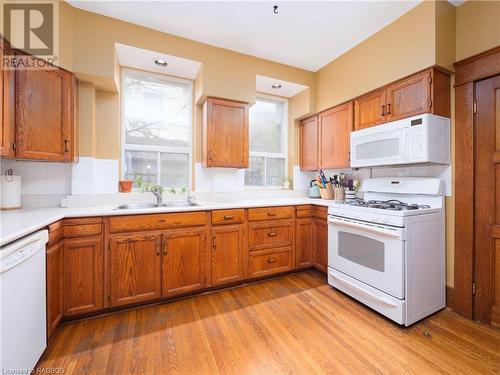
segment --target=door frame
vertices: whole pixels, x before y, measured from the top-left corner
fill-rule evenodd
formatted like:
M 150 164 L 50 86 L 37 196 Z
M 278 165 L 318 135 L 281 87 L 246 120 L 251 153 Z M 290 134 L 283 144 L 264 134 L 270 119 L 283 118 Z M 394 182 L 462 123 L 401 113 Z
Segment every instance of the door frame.
M 454 288 L 454 309 L 461 314 L 471 318 L 475 318 L 474 309 L 473 285 L 475 279 L 474 224 L 474 196 L 475 192 L 473 183 L 475 175 L 474 166 L 474 151 L 475 137 L 474 132 L 476 103 L 475 98 L 475 82 L 495 76 L 500 74 L 500 46 L 455 63 L 455 187 L 455 225 Z M 476 269 L 477 273 L 489 273 L 485 279 L 493 277 L 491 269 L 482 269 Z

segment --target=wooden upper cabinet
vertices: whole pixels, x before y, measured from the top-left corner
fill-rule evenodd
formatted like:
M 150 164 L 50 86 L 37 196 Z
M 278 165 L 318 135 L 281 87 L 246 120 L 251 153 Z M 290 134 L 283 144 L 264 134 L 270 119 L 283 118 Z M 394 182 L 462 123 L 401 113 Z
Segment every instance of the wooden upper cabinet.
M 350 134 L 352 130 L 353 122 L 353 103 L 350 102 L 319 113 L 319 168 L 323 169 L 340 168 L 345 168 L 350 166 Z
M 399 81 L 388 86 L 386 90 L 387 98 L 387 105 L 386 109 L 387 121 L 392 121 L 417 115 L 424 113 L 431 112 L 431 71 L 429 70 Z
M 207 274 L 206 273 L 207 258 L 206 249 L 206 229 L 188 229 L 168 232 L 163 234 L 162 280 L 162 296 L 166 297 L 172 295 L 180 294 L 199 289 L 205 286 Z
M 221 285 L 242 280 L 244 277 L 244 262 L 243 258 L 244 252 L 244 236 L 243 225 L 228 225 L 226 226 L 215 227 L 212 231 L 211 271 L 211 285 Z
M 14 104 L 14 71 L 6 69 L 1 69 L 0 74 L 0 116 L 1 120 L 0 141 L 0 156 L 9 157 L 15 157 L 14 145 L 15 139 L 15 127 Z M 7 42 L 3 40 L 0 35 L 0 61 L 3 65 L 4 57 L 11 54 L 11 50 Z
M 450 75 L 442 70 L 435 68 L 431 68 L 395 82 L 357 98 L 354 101 L 354 131 L 388 122 L 410 117 L 425 113 L 430 113 L 446 117 L 450 117 L 451 111 L 450 104 L 451 96 Z
M 95 236 L 79 238 L 73 238 L 64 240 L 63 256 L 64 282 L 63 298 L 64 302 L 64 316 L 73 316 L 96 312 L 102 309 L 104 305 L 103 241 L 101 235 Z
M 161 234 L 157 233 L 147 233 L 149 234 L 126 235 L 111 236 L 110 241 L 109 261 L 110 267 L 110 303 L 112 307 L 150 301 L 161 297 Z
M 309 171 L 310 170 L 317 170 L 318 168 L 318 116 L 314 116 L 309 118 L 308 118 L 301 121 L 300 132 L 300 166 L 301 170 Z
M 358 130 L 380 124 L 384 123 L 386 120 L 386 92 L 384 87 L 362 96 L 354 100 L 354 130 Z
M 213 98 L 208 98 L 204 104 L 203 109 L 203 153 L 204 165 L 207 167 L 218 167 L 247 168 L 249 157 L 249 105 L 245 103 Z
M 47 69 L 16 70 L 15 81 L 16 151 L 16 158 L 54 161 L 73 161 L 75 150 L 74 140 L 75 80 L 73 74 L 61 69 Z M 30 59 L 36 59 L 19 53 L 15 58 Z

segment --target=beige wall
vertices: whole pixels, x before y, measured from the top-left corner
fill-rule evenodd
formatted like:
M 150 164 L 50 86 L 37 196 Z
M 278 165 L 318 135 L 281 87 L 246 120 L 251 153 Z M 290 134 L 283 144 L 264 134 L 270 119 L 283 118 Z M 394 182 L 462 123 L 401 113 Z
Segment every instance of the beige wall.
M 300 69 L 200 43 L 74 8 L 66 3 L 60 3 L 60 65 L 75 72 L 79 80 L 92 83 L 97 91 L 95 96 L 96 116 L 94 125 L 95 133 L 90 129 L 85 129 L 92 121 L 82 121 L 81 131 L 84 135 L 95 134 L 95 147 L 90 143 L 90 137 L 81 137 L 81 156 L 120 159 L 120 145 L 119 68 L 114 46 L 115 42 L 195 60 L 202 63 L 202 67 L 194 82 L 195 103 L 201 104 L 206 96 L 211 96 L 232 99 L 251 103 L 255 101 L 256 89 L 256 74 L 263 75 L 298 83 L 311 87 L 308 92 L 313 97 L 315 80 L 314 73 Z M 194 107 L 194 161 L 201 162 L 201 118 L 198 108 Z M 291 157 L 293 162 L 293 144 Z M 289 118 L 291 125 L 294 119 Z M 292 113 L 300 113 L 301 109 Z M 104 139 L 99 137 L 106 134 Z M 80 117 L 87 116 L 81 113 Z M 110 142 L 105 145 L 101 142 Z
M 319 111 L 343 102 L 390 82 L 435 64 L 435 6 L 433 2 L 425 1 L 384 28 L 330 63 L 317 72 L 316 109 Z
M 471 56 L 500 45 L 500 1 L 483 1 L 469 0 L 457 8 L 456 15 L 456 61 L 458 61 Z

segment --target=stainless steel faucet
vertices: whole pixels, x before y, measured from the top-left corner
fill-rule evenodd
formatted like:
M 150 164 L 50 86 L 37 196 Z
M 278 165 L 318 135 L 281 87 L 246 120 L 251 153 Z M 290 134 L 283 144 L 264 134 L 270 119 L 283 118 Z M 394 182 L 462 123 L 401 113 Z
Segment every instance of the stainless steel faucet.
M 162 207 L 162 189 L 155 189 L 151 191 L 154 195 L 156 199 L 157 202 L 156 203 L 157 207 Z

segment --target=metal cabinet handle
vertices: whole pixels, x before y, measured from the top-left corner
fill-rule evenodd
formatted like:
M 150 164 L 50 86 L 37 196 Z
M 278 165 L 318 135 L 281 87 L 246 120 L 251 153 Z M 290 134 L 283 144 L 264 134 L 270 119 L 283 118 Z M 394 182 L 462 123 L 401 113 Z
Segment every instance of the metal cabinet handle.
M 167 240 L 165 240 L 163 246 L 163 255 L 167 255 L 168 251 L 168 247 L 167 243 L 168 244 Z
M 389 104 L 391 103 L 387 104 L 387 115 L 391 114 L 391 104 Z
M 270 263 L 275 263 L 276 262 L 276 258 L 268 258 L 267 262 Z
M 276 216 L 276 213 L 272 212 L 267 212 L 267 216 L 271 216 L 269 217 L 273 216 Z
M 69 152 L 69 140 L 64 140 L 64 152 L 67 152 L 65 153 Z
M 267 235 L 270 237 L 275 237 L 276 236 L 276 232 L 269 232 Z
M 234 218 L 234 216 L 232 215 L 224 215 L 224 220 L 230 220 Z
M 382 105 L 381 108 L 382 109 L 381 116 L 385 116 L 386 115 L 385 110 L 385 105 Z

